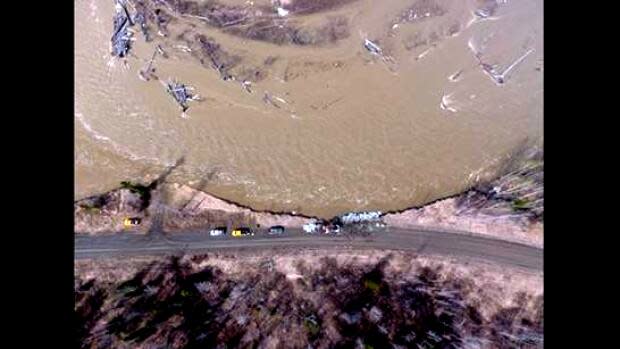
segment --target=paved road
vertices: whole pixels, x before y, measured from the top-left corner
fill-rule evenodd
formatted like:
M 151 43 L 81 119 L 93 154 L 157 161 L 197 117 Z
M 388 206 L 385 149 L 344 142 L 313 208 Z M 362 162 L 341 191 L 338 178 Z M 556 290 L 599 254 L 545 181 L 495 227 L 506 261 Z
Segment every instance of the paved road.
M 353 239 L 342 236 L 308 235 L 299 230 L 290 230 L 280 236 L 270 236 L 261 233 L 251 237 L 233 238 L 229 236 L 211 237 L 204 233 L 188 233 L 164 235 L 160 234 L 147 236 L 128 233 L 99 236 L 89 236 L 75 235 L 75 259 L 116 257 L 121 256 L 165 254 L 189 252 L 195 253 L 231 249 L 288 248 L 325 248 L 336 247 L 369 248 L 408 250 L 421 254 L 438 255 L 458 258 L 462 260 L 480 260 L 493 263 L 541 271 L 543 267 L 543 250 L 539 248 L 477 235 L 458 234 L 453 232 L 421 229 L 402 229 L 390 228 L 385 231 L 374 233 L 367 237 L 357 237 Z

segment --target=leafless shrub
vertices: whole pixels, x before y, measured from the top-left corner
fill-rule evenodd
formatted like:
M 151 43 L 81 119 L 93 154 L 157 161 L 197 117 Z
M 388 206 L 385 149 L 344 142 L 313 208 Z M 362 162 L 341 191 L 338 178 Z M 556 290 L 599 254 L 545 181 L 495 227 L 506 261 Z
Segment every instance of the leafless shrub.
M 75 282 L 76 312 L 79 318 L 77 336 L 82 347 L 97 348 L 133 345 L 177 348 L 188 347 L 257 347 L 268 337 L 288 347 L 304 348 L 349 347 L 361 346 L 380 347 L 463 347 L 476 341 L 491 341 L 494 347 L 542 347 L 542 298 L 534 299 L 524 294 L 517 296 L 512 307 L 500 309 L 488 319 L 481 316 L 470 296 L 478 292 L 471 280 L 443 276 L 442 271 L 434 267 L 422 268 L 415 279 L 406 278 L 399 272 L 387 272 L 390 262 L 389 256 L 373 265 L 341 265 L 333 258 L 323 258 L 318 268 L 311 269 L 300 262 L 297 268 L 303 275 L 304 283 L 292 282 L 275 269 L 268 270 L 258 265 L 234 277 L 210 266 L 197 270 L 192 258 L 171 257 L 164 261 L 152 263 L 129 279 L 120 283 L 108 284 L 92 280 Z M 534 302 L 534 311 L 529 305 Z

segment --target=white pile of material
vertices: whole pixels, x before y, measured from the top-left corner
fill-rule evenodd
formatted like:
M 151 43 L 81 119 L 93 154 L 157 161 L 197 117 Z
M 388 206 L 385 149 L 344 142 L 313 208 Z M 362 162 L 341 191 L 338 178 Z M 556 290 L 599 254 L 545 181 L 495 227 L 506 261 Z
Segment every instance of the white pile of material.
M 381 215 L 381 211 L 372 211 L 370 212 L 354 212 L 346 214 L 341 217 L 342 223 L 345 224 L 365 222 L 376 221 L 380 219 Z

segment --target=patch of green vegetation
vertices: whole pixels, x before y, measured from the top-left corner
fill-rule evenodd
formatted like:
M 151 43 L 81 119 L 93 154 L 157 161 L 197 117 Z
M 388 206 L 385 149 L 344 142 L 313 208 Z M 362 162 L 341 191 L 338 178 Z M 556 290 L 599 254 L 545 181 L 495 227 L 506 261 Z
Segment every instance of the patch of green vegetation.
M 513 210 L 517 211 L 521 211 L 526 210 L 530 208 L 530 203 L 529 201 L 525 199 L 521 199 L 517 198 L 511 203 Z
M 125 296 L 130 296 L 135 294 L 135 293 L 140 291 L 142 287 L 141 282 L 135 279 L 131 279 L 121 283 L 121 284 L 116 287 L 116 291 L 122 295 Z
M 320 329 L 319 325 L 315 322 L 308 319 L 304 319 L 304 326 L 308 332 L 311 337 L 313 337 L 319 334 L 320 330 Z
M 94 205 L 85 204 L 81 204 L 80 207 L 85 210 L 85 212 L 92 214 L 96 214 L 101 213 L 101 208 L 97 207 Z
M 525 167 L 533 168 L 545 166 L 543 161 L 534 159 L 529 159 L 531 160 L 526 160 L 524 166 Z
M 118 292 L 125 294 L 136 291 L 137 289 L 137 287 L 128 285 L 124 286 L 123 286 L 119 288 L 118 287 Z
M 371 290 L 374 294 L 377 294 L 379 292 L 380 286 L 379 284 L 371 280 L 367 279 L 364 282 L 364 287 Z

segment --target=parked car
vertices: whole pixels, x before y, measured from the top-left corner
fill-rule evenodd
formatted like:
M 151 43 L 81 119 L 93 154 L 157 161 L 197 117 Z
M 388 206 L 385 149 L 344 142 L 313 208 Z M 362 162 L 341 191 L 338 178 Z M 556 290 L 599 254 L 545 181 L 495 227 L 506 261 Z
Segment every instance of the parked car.
M 341 225 L 334 224 L 330 226 L 330 233 L 335 234 L 340 234 L 341 232 Z
M 232 234 L 230 234 L 234 237 L 251 236 L 255 235 L 254 234 L 254 233 L 250 228 L 244 227 L 239 227 L 241 228 L 237 228 L 233 229 Z
M 210 230 L 209 232 L 210 236 L 221 236 L 226 234 L 227 228 L 228 227 L 217 227 L 215 228 Z
M 302 227 L 305 233 L 312 234 L 317 233 L 320 228 L 320 224 L 317 221 L 313 220 L 308 223 L 303 225 L 303 227 Z
M 123 224 L 126 228 L 139 225 L 141 222 L 141 218 L 137 217 L 128 217 L 124 219 Z
M 270 235 L 279 235 L 283 234 L 285 230 L 284 226 L 278 225 L 277 225 L 269 228 L 268 233 Z

